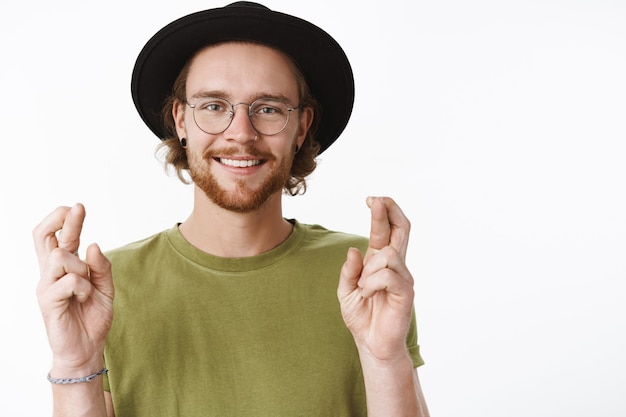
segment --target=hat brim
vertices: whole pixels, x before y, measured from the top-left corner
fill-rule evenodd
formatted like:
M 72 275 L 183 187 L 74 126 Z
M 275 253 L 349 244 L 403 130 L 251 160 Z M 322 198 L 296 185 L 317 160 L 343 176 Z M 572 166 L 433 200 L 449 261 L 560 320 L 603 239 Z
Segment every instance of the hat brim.
M 283 51 L 293 59 L 302 71 L 313 95 L 322 107 L 322 116 L 315 139 L 320 143 L 320 153 L 328 148 L 344 130 L 351 115 L 354 99 L 354 81 L 351 66 L 342 48 L 327 32 L 309 22 L 293 16 L 274 11 L 253 3 L 239 2 L 225 7 L 207 10 L 191 14 L 174 21 L 161 29 L 148 41 L 138 56 L 132 75 L 131 90 L 134 103 L 142 119 L 157 137 L 164 139 L 167 135 L 161 115 L 163 103 L 171 93 L 172 86 L 186 62 L 200 49 L 211 44 L 232 40 L 238 40 L 259 42 Z

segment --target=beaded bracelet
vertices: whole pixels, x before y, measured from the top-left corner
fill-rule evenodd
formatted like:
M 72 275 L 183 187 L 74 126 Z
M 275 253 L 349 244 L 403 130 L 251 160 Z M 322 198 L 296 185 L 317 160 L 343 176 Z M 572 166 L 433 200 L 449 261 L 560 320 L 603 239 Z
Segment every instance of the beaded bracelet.
M 61 378 L 63 379 L 52 378 L 48 372 L 47 379 L 51 384 L 71 384 L 89 382 L 96 378 L 97 376 L 102 375 L 108 373 L 108 368 L 104 368 L 98 372 L 84 377 L 76 378 Z

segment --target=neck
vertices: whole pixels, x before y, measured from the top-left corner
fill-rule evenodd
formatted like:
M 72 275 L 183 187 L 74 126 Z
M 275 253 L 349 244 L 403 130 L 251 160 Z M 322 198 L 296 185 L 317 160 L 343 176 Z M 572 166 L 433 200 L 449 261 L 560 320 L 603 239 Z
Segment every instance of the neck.
M 285 220 L 282 215 L 282 206 L 281 193 L 276 193 L 261 207 L 253 212 L 245 213 L 240 213 L 227 210 L 215 205 L 201 190 L 194 188 L 194 207 L 192 213 L 179 227 L 180 232 L 186 240 L 199 249 L 205 252 L 216 256 L 233 258 L 254 256 L 268 251 L 278 246 L 288 238 L 292 230 L 292 224 Z

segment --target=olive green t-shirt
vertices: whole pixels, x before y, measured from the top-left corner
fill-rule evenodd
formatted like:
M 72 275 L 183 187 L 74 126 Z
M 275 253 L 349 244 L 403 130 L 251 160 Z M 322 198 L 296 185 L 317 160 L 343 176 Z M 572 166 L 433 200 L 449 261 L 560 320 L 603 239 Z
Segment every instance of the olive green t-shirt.
M 112 263 L 115 287 L 114 318 L 105 349 L 105 360 L 109 373 L 105 379 L 105 389 L 111 391 L 116 417 L 301 416 L 366 416 L 365 393 L 361 367 L 353 338 L 343 322 L 336 294 L 339 273 L 349 247 L 366 250 L 367 239 L 293 221 L 294 229 L 290 237 L 277 248 L 257 256 L 245 258 L 221 258 L 204 253 L 187 242 L 176 227 L 107 253 Z M 421 365 L 414 317 L 406 342 L 415 366 Z

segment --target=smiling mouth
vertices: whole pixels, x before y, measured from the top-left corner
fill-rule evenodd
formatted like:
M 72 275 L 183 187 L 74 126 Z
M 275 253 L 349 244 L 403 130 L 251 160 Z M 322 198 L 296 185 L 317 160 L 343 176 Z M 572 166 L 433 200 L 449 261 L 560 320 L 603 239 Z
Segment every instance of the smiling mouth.
M 249 167 L 260 165 L 264 161 L 259 159 L 251 160 L 230 159 L 224 158 L 215 158 L 218 162 L 224 165 L 232 167 L 240 167 L 244 168 Z

